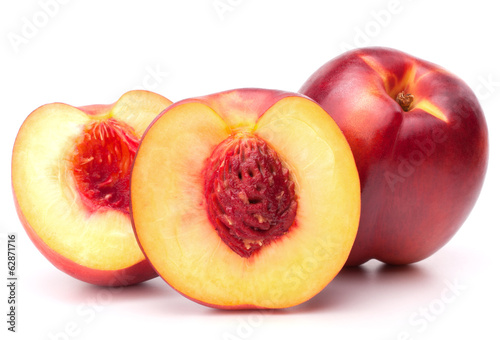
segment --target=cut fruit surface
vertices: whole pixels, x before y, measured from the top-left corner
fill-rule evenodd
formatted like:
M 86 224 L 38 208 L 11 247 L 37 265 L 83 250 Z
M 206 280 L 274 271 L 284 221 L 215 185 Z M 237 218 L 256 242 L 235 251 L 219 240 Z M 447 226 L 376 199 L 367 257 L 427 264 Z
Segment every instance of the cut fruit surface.
M 28 234 L 37 247 L 56 267 L 83 281 L 104 285 L 124 285 L 136 283 L 155 276 L 154 270 L 149 266 L 137 244 L 131 225 L 129 213 L 130 197 L 129 185 L 131 166 L 142 133 L 147 125 L 172 102 L 163 97 L 147 91 L 131 91 L 122 96 L 115 104 L 90 106 L 81 108 L 59 103 L 44 105 L 30 114 L 21 127 L 14 146 L 12 162 L 12 182 L 15 201 L 19 216 Z
M 185 296 L 203 304 L 220 308 L 281 308 L 293 306 L 310 299 L 329 283 L 343 266 L 356 235 L 360 209 L 359 179 L 350 148 L 334 121 L 315 103 L 299 95 L 269 90 L 241 89 L 176 103 L 163 112 L 147 130 L 139 147 L 132 172 L 131 187 L 131 208 L 136 235 L 145 254 L 158 273 L 171 285 Z

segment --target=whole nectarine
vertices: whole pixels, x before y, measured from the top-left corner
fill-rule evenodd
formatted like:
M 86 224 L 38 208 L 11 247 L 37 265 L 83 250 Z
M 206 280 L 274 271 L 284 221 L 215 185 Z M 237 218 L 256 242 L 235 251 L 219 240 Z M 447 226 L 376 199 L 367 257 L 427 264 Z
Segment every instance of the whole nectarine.
M 460 228 L 476 202 L 486 173 L 488 154 L 487 126 L 478 100 L 466 83 L 441 67 L 398 51 L 386 48 L 365 48 L 348 52 L 328 62 L 310 77 L 299 91 L 318 102 L 335 120 L 345 135 L 353 151 L 360 177 L 362 194 L 362 205 L 359 231 L 347 264 L 357 265 L 373 258 L 392 264 L 407 264 L 425 259 L 443 246 Z

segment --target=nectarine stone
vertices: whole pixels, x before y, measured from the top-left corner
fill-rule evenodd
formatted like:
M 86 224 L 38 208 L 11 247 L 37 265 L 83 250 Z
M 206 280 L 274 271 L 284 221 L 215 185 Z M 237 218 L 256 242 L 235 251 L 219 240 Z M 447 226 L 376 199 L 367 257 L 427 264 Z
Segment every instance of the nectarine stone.
M 294 184 L 288 169 L 284 165 L 275 151 L 262 139 L 249 133 L 237 133 L 230 136 L 216 147 L 209 160 L 205 175 L 205 192 L 209 217 L 224 242 L 240 256 L 248 257 L 267 243 L 285 234 L 294 222 L 297 208 L 297 200 L 295 195 Z

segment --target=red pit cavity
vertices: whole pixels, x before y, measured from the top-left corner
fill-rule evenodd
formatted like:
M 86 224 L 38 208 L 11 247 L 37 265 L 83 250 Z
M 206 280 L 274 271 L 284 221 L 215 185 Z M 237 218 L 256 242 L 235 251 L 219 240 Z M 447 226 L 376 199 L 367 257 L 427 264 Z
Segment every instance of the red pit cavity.
M 138 148 L 139 140 L 131 127 L 114 119 L 110 119 L 95 121 L 85 126 L 82 134 L 78 139 L 70 160 L 77 189 L 84 204 L 91 213 L 101 209 L 114 209 L 129 215 L 130 191 L 130 177 L 133 160 Z
M 295 219 L 297 207 L 297 200 L 294 189 L 295 185 L 288 170 L 284 165 L 276 153 L 265 141 L 254 135 L 245 133 L 239 133 L 229 137 L 217 146 L 208 160 L 205 176 L 205 194 L 209 219 L 217 231 L 222 240 L 235 252 L 241 256 L 247 258 L 267 244 L 287 233 Z

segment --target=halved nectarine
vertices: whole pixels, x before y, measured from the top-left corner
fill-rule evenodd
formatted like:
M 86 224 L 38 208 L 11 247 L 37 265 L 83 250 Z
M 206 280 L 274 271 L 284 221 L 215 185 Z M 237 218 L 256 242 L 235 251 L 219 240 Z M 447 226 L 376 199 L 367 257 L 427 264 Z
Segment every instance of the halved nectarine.
M 140 245 L 149 260 L 161 277 L 185 296 L 204 305 L 227 309 L 246 308 L 283 308 L 293 306 L 310 299 L 334 278 L 345 262 L 355 238 L 360 212 L 360 191 L 358 174 L 350 148 L 339 128 L 323 109 L 312 101 L 298 94 L 258 89 L 239 89 L 199 98 L 183 100 L 169 107 L 152 123 L 144 135 L 136 156 L 131 179 L 131 207 L 134 229 Z
M 131 225 L 129 210 L 130 194 L 129 187 L 131 167 L 141 136 L 153 119 L 171 103 L 168 99 L 148 91 L 130 91 L 122 96 L 115 104 L 89 106 L 78 108 L 60 103 L 55 103 L 42 106 L 30 114 L 18 132 L 13 150 L 12 167 L 12 182 L 15 202 L 19 217 L 27 233 L 37 247 L 56 267 L 78 279 L 94 284 L 113 286 L 134 284 L 155 277 L 156 273 L 146 260 L 137 243 Z

